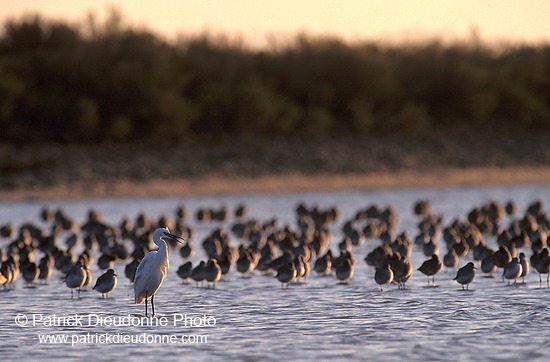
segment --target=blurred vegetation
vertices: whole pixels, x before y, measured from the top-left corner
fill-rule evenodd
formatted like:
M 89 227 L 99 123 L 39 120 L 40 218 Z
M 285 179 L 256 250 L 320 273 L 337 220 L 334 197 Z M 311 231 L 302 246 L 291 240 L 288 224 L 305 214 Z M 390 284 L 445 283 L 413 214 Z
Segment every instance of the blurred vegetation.
M 126 142 L 132 140 L 179 140 L 199 136 L 215 137 L 221 139 L 302 138 L 359 135 L 386 135 L 390 134 L 421 135 L 435 130 L 444 131 L 459 127 L 484 132 L 503 128 L 534 132 L 550 131 L 550 45 L 509 45 L 496 49 L 477 42 L 446 44 L 436 41 L 414 44 L 393 45 L 371 42 L 349 44 L 338 39 L 298 36 L 287 44 L 267 50 L 255 50 L 225 39 L 204 35 L 182 39 L 170 44 L 149 31 L 127 27 L 117 12 L 113 12 L 104 23 L 98 24 L 92 17 L 84 26 L 45 20 L 38 16 L 7 21 L 0 39 L 0 140 L 11 142 Z

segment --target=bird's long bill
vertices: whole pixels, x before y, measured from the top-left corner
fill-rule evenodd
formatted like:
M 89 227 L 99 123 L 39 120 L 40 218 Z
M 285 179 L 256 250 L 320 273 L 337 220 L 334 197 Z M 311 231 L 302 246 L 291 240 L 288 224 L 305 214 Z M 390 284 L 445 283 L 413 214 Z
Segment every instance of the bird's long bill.
M 183 244 L 185 241 L 185 239 L 179 236 L 168 232 L 164 232 L 165 236 L 175 241 Z

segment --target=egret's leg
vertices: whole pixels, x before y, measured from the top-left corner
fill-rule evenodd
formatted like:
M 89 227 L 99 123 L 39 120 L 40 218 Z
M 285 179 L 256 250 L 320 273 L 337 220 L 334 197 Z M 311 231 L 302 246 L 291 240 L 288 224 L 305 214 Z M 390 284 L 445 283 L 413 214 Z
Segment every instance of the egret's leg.
M 152 295 L 151 298 L 152 314 L 153 317 L 155 315 L 154 304 L 154 295 Z

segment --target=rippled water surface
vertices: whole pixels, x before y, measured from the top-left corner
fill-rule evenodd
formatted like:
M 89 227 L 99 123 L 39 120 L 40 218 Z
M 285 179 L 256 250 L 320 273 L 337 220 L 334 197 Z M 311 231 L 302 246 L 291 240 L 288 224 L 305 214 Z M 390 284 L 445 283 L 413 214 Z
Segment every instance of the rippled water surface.
M 531 272 L 526 279 L 526 284 L 508 286 L 497 274 L 492 278 L 483 277 L 480 271 L 468 291 L 461 291 L 452 271 L 443 270 L 435 277 L 439 287 L 426 287 L 426 276 L 416 270 L 404 291 L 387 285 L 382 293 L 374 281 L 374 270 L 362 260 L 380 241 L 373 240 L 353 249 L 357 264 L 350 285 L 341 285 L 332 277 L 309 276 L 306 285 L 292 285 L 285 291 L 273 276 L 257 275 L 245 280 L 232 270 L 228 282 L 219 282 L 216 289 L 206 289 L 182 284 L 175 271 L 184 261 L 177 252 L 173 252 L 167 278 L 155 298 L 156 312 L 166 325 L 146 326 L 139 315 L 145 307 L 133 305 L 133 290 L 124 274 L 124 263 L 115 266 L 120 282 L 108 299 L 101 299 L 98 292 L 82 292 L 80 299 L 70 299 L 70 293 L 56 272 L 47 285 L 27 288 L 20 277 L 14 290 L 0 291 L 0 356 L 11 360 L 20 358 L 47 359 L 66 357 L 93 360 L 129 359 L 190 360 L 237 359 L 241 360 L 292 359 L 447 360 L 548 360 L 550 349 L 550 289 L 540 288 L 538 274 Z M 187 223 L 199 233 L 193 244 L 199 250 L 192 259 L 194 263 L 205 258 L 199 243 L 216 227 L 230 228 L 232 220 L 222 225 L 218 223 L 198 224 L 193 215 L 199 207 L 217 207 L 224 204 L 232 211 L 239 202 L 247 205 L 250 217 L 265 221 L 277 216 L 281 225 L 295 225 L 295 208 L 298 202 L 325 207 L 337 205 L 342 215 L 333 229 L 332 250 L 342 239 L 342 223 L 367 205 L 391 206 L 400 215 L 399 232 L 406 230 L 411 237 L 416 236 L 418 219 L 412 212 L 414 201 L 428 198 L 435 214 L 443 215 L 447 223 L 456 218 L 464 219 L 471 208 L 493 200 L 503 203 L 514 199 L 521 214 L 534 199 L 550 206 L 550 187 L 542 186 L 500 188 L 416 189 L 388 191 L 284 194 L 187 198 L 137 199 L 117 199 L 71 202 L 52 202 L 0 204 L 0 225 L 10 221 L 17 226 L 29 221 L 42 225 L 38 214 L 42 207 L 61 208 L 77 222 L 84 222 L 90 207 L 100 212 L 107 223 L 118 224 L 124 216 L 133 220 L 141 210 L 155 219 L 164 214 L 172 216 L 178 205 L 184 205 L 191 212 Z M 175 335 L 179 344 L 158 340 L 154 343 L 109 343 L 100 335 L 140 338 Z M 43 322 L 54 315 L 64 317 L 67 325 L 71 316 L 81 316 L 81 325 L 56 326 Z M 68 344 L 40 344 L 39 335 L 69 335 Z M 99 326 L 99 320 L 105 321 L 107 317 L 126 318 L 133 322 L 126 326 Z M 206 336 L 205 344 L 180 343 L 183 335 L 192 337 Z M 415 269 L 426 259 L 420 250 L 414 249 L 411 260 Z M 180 318 L 194 317 L 198 325 L 186 326 Z M 84 343 L 70 345 L 74 338 L 92 338 Z M 94 262 L 94 281 L 102 273 Z M 485 240 L 493 249 L 497 243 L 491 237 Z M 442 240 L 438 240 L 442 255 L 446 250 Z M 459 267 L 472 259 L 460 260 Z

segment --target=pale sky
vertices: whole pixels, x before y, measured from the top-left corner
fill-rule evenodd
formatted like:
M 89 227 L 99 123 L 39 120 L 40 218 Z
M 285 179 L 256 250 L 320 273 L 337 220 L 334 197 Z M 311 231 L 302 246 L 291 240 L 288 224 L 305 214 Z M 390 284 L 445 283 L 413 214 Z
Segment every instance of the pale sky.
M 150 29 L 172 40 L 178 34 L 195 34 L 207 30 L 216 33 L 237 34 L 253 44 L 261 44 L 266 41 L 268 35 L 282 36 L 305 32 L 311 34 L 336 35 L 346 40 L 379 39 L 398 41 L 402 38 L 414 39 L 418 36 L 447 38 L 467 38 L 475 26 L 483 40 L 540 41 L 550 41 L 550 0 L 498 0 L 492 1 L 470 0 L 382 0 L 378 1 L 340 0 L 127 0 L 104 1 L 90 0 L 0 0 L 0 23 L 4 23 L 5 19 L 38 12 L 48 18 L 76 21 L 84 19 L 88 12 L 93 11 L 100 19 L 104 17 L 109 4 L 119 8 L 127 22 L 133 25 L 145 25 Z

